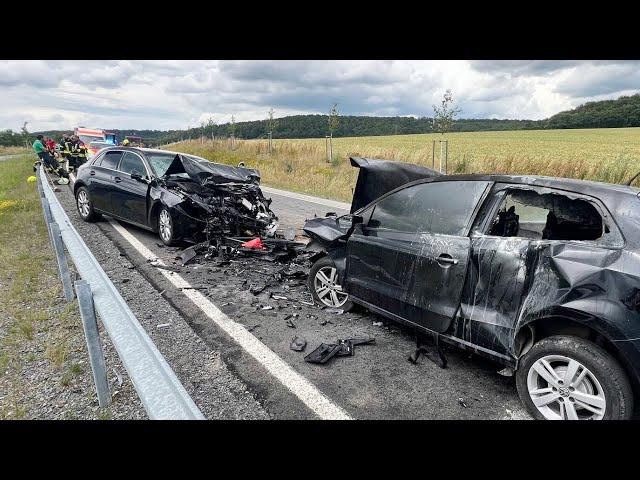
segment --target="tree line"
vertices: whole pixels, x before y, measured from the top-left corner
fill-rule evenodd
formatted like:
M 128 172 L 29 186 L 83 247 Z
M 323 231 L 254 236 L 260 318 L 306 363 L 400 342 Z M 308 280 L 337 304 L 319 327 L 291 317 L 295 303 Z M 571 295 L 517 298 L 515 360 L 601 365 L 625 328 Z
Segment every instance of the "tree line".
M 204 122 L 198 127 L 181 130 L 162 131 L 158 130 L 113 129 L 119 139 L 129 135 L 141 136 L 145 144 L 155 146 L 182 140 L 204 137 L 230 137 L 249 139 L 267 138 L 270 131 L 273 138 L 321 138 L 330 134 L 334 137 L 374 136 L 431 133 L 439 130 L 432 117 L 384 117 L 362 116 L 341 116 L 330 132 L 331 115 L 295 115 L 274 119 L 272 109 L 265 120 L 238 122 L 234 120 L 223 124 L 217 124 L 211 120 Z M 574 109 L 556 114 L 544 120 L 462 119 L 451 119 L 448 123 L 448 131 L 457 132 L 544 129 L 634 127 L 640 126 L 640 94 L 624 96 L 617 99 L 586 103 Z M 27 133 L 25 124 L 21 133 L 10 130 L 0 131 L 0 145 L 12 146 L 23 145 L 35 135 Z M 64 131 L 35 132 L 58 139 Z

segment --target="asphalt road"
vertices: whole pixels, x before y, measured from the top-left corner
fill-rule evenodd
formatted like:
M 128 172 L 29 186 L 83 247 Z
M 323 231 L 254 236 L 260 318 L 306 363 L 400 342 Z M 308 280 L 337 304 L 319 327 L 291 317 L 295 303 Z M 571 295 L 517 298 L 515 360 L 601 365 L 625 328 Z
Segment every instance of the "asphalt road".
M 366 312 L 337 315 L 300 303 L 309 297 L 302 287 L 290 290 L 287 301 L 271 299 L 268 292 L 255 296 L 241 287 L 242 268 L 227 270 L 200 265 L 181 267 L 179 275 L 200 291 L 236 324 L 244 325 L 250 333 L 304 380 L 285 380 L 276 377 L 259 355 L 251 354 L 188 298 L 184 290 L 176 288 L 114 226 L 107 217 L 95 224 L 84 224 L 80 233 L 90 241 L 93 249 L 104 249 L 104 242 L 90 240 L 99 235 L 117 248 L 101 258 L 117 255 L 126 257 L 146 283 L 143 291 L 141 285 L 119 284 L 122 295 L 153 321 L 144 325 L 155 340 L 159 332 L 153 327 L 160 322 L 167 308 L 176 313 L 195 335 L 181 334 L 180 340 L 165 339 L 172 344 L 167 353 L 161 349 L 175 370 L 176 357 L 180 362 L 176 373 L 209 418 L 318 418 L 304 393 L 317 389 L 334 405 L 355 419 L 529 419 L 518 398 L 514 379 L 497 375 L 501 366 L 475 355 L 450 347 L 446 348 L 448 367 L 444 370 L 422 357 L 418 365 L 410 364 L 407 359 L 416 347 L 412 332 Z M 328 211 L 346 214 L 348 205 L 325 201 L 265 188 L 265 193 L 273 199 L 272 208 L 278 216 L 282 226 L 300 229 L 305 219 L 324 215 Z M 376 344 L 356 348 L 355 356 L 335 358 L 325 366 L 305 363 L 303 357 L 322 342 L 330 343 L 339 338 L 362 337 L 375 336 Z M 147 231 L 123 224 L 127 231 L 154 255 L 169 265 L 176 265 L 175 250 L 162 246 L 156 236 Z M 201 362 L 194 361 L 203 346 L 193 346 L 201 341 L 206 347 L 207 354 L 216 358 L 217 371 L 225 372 L 223 381 L 215 381 L 215 375 Z M 83 224 L 74 208 L 71 190 L 63 187 L 59 195 L 75 225 Z M 292 351 L 288 345 L 295 334 L 307 340 L 305 353 Z M 133 271 L 111 265 L 108 275 L 120 279 Z M 242 403 L 237 410 L 229 406 L 230 412 L 226 417 L 219 412 L 220 406 L 234 401 Z M 286 317 L 295 313 L 295 328 L 286 325 Z M 254 274 L 266 267 L 265 262 L 255 261 Z M 273 310 L 262 310 L 255 304 L 275 306 Z M 169 330 L 162 333 L 164 337 L 173 335 Z M 194 353 L 180 355 L 180 349 Z M 170 305 L 155 305 L 160 300 Z

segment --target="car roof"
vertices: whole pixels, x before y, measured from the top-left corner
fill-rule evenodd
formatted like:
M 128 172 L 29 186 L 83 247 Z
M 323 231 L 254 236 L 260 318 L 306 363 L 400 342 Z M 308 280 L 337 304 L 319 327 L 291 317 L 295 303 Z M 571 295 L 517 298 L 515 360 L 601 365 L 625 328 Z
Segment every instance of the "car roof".
M 626 185 L 567 178 L 529 175 L 496 175 L 474 174 L 456 174 L 452 175 L 444 175 L 433 178 L 434 182 L 463 180 L 488 181 L 499 183 L 519 184 L 559 189 L 595 196 L 605 195 L 613 193 L 624 193 L 636 195 L 640 194 L 640 188 L 632 187 Z

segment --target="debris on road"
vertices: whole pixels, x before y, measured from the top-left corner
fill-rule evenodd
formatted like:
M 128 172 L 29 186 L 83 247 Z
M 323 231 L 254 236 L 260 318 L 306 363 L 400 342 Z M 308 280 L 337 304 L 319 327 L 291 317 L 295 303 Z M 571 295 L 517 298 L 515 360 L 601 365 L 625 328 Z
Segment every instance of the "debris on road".
M 338 339 L 336 344 L 330 344 L 322 343 L 304 358 L 305 361 L 311 363 L 325 364 L 332 358 L 335 356 L 354 356 L 354 347 L 358 345 L 367 345 L 375 343 L 375 338 L 370 337 L 368 338 L 354 338 L 342 340 Z
M 307 344 L 306 340 L 305 339 L 301 337 L 295 336 L 291 341 L 290 345 L 290 349 L 296 351 L 300 352 L 304 350 Z
M 161 324 L 158 324 L 157 327 L 158 329 L 162 329 L 167 328 L 171 326 L 171 323 L 165 323 Z

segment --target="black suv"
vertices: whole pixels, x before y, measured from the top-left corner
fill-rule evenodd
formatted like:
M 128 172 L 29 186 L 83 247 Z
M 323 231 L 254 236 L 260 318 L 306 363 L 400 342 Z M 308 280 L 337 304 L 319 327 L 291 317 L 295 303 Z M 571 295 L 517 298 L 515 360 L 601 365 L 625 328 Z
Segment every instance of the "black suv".
M 442 175 L 428 169 L 391 162 L 353 158 L 352 163 L 360 169 L 350 216 L 310 219 L 303 230 L 313 239 L 309 247 L 319 252 L 308 281 L 316 302 L 349 310 L 354 303 L 445 341 L 490 357 L 515 370 L 518 394 L 530 413 L 538 419 L 626 419 L 632 416 L 634 392 L 638 393 L 640 361 L 640 190 L 632 187 L 575 180 L 527 176 Z

